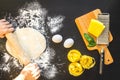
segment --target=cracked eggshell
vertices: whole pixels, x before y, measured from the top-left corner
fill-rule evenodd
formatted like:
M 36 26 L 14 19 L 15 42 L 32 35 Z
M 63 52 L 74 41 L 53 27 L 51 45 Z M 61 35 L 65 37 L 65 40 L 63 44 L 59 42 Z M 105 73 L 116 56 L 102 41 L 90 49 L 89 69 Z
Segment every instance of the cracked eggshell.
M 74 42 L 75 41 L 71 38 L 69 38 L 65 40 L 63 45 L 65 48 L 69 48 L 73 46 Z
M 57 34 L 52 37 L 52 41 L 55 43 L 59 43 L 62 42 L 63 38 L 60 34 Z

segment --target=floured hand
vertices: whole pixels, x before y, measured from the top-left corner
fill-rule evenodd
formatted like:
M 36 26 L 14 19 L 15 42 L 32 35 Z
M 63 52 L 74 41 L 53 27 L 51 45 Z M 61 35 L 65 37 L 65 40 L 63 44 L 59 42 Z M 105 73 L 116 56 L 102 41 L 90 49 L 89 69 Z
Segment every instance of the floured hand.
M 6 36 L 4 35 L 15 30 L 14 29 L 12 26 L 12 24 L 11 24 L 7 21 L 5 19 L 1 19 L 0 22 L 0 38 L 4 38 Z
M 31 63 L 29 64 L 23 68 L 23 69 L 20 73 L 14 80 L 37 80 L 40 76 L 40 71 L 38 65 L 35 63 Z

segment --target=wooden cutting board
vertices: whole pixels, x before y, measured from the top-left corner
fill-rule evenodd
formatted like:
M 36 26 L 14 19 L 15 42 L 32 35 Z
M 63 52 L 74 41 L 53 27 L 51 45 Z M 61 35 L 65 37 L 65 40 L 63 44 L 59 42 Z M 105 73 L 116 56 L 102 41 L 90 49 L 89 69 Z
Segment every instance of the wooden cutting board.
M 89 26 L 89 24 L 92 18 L 93 19 L 97 19 L 98 14 L 102 13 L 101 12 L 101 10 L 100 9 L 96 9 L 92 11 L 85 14 L 81 16 L 76 18 L 75 21 L 75 22 L 80 33 L 86 46 L 88 50 L 98 50 L 99 53 L 101 49 L 102 48 L 97 45 L 94 47 L 87 47 L 88 43 L 86 39 L 84 37 L 84 33 L 85 33 L 89 32 L 87 31 Z M 104 55 L 105 53 L 104 58 L 104 64 L 108 65 L 112 63 L 113 63 L 113 59 L 110 52 L 108 48 L 106 46 L 105 51 Z M 113 39 L 113 37 L 110 31 L 109 32 L 109 41 L 110 43 Z M 94 39 L 96 42 L 96 38 L 93 36 L 92 36 Z M 105 47 L 105 45 L 102 45 L 102 47 Z

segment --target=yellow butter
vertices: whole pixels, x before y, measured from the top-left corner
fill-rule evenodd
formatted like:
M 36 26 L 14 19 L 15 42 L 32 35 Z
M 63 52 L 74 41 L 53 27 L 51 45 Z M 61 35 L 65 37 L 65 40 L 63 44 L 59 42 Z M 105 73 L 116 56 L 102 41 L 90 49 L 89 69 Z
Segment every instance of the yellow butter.
M 93 19 L 92 18 L 90 24 L 88 28 L 88 33 L 89 33 L 96 37 L 99 37 L 102 32 L 105 28 L 104 24 L 101 22 L 97 20 Z

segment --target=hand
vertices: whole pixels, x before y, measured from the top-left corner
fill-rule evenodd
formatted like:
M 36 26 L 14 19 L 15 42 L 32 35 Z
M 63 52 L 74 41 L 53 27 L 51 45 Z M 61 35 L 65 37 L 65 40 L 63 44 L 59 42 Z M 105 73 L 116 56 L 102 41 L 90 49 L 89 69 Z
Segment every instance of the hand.
M 11 24 L 7 21 L 5 19 L 1 19 L 0 22 L 0 38 L 4 38 L 6 36 L 4 35 L 15 30 L 14 29 L 12 26 L 12 24 Z
M 31 63 L 29 64 L 23 68 L 23 69 L 20 73 L 14 80 L 35 80 L 39 78 L 40 76 L 40 71 L 38 65 L 35 63 Z

